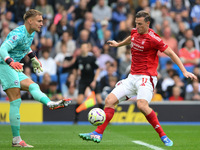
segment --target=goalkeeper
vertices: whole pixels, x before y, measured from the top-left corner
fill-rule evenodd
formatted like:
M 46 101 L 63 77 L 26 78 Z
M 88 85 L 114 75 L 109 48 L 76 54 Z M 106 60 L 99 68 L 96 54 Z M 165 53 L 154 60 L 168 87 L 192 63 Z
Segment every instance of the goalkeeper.
M 42 13 L 36 10 L 31 9 L 24 14 L 24 21 L 25 21 L 24 25 L 19 26 L 9 33 L 7 37 L 3 43 L 0 48 L 0 82 L 4 90 L 9 98 L 10 105 L 10 109 L 9 116 L 12 132 L 13 137 L 12 144 L 13 147 L 34 147 L 27 144 L 21 139 L 20 134 L 20 116 L 19 112 L 21 101 L 20 90 L 29 91 L 35 100 L 39 101 L 47 106 L 51 109 L 55 109 L 65 107 L 72 101 L 64 99 L 56 102 L 51 101 L 44 93 L 42 93 L 37 83 L 35 83 L 23 73 L 23 64 L 19 63 L 24 56 L 28 54 L 32 62 L 34 72 L 38 71 L 39 72 L 43 71 L 42 65 L 30 48 L 36 31 L 36 32 L 40 32 L 41 27 L 43 26 L 43 22 Z

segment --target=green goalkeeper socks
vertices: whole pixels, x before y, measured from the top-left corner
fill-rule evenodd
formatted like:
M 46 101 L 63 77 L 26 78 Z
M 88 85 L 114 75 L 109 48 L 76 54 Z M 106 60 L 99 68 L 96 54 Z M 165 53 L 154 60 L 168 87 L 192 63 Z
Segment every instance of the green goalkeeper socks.
M 15 100 L 11 102 L 10 103 L 10 108 L 9 117 L 12 131 L 13 137 L 20 136 L 20 117 L 19 110 L 21 102 L 21 98 Z
M 35 100 L 36 100 L 46 105 L 47 105 L 47 103 L 51 101 L 40 89 L 38 85 L 39 84 L 34 83 L 29 86 L 29 91 Z

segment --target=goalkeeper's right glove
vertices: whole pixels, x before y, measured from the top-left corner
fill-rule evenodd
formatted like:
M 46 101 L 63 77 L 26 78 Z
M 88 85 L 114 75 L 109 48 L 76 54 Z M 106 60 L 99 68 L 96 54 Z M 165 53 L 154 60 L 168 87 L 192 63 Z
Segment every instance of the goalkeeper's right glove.
M 24 64 L 23 63 L 15 62 L 14 62 L 12 58 L 8 57 L 9 58 L 6 58 L 5 62 L 15 70 L 18 72 L 22 72 L 23 70 L 23 66 Z

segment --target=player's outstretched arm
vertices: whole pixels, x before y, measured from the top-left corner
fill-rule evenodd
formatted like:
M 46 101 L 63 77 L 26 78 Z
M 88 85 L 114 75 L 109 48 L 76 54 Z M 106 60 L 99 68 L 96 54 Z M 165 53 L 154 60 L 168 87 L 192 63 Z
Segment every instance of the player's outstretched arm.
M 110 45 L 108 46 L 114 47 L 118 47 L 126 45 L 129 45 L 131 42 L 131 36 L 128 36 L 126 39 L 120 42 L 117 42 L 114 40 L 107 41 L 107 43 Z
M 34 51 L 33 53 L 32 51 L 28 53 L 28 55 L 32 62 L 33 70 L 35 73 L 37 69 L 38 73 L 43 72 L 42 64 L 41 63 L 37 58 L 34 53 Z
M 0 50 L 0 56 L 3 60 L 4 59 L 5 62 L 16 71 L 18 72 L 22 72 L 23 70 L 23 64 L 18 62 L 14 62 L 14 61 L 10 56 L 8 53 L 12 48 L 11 47 L 7 42 L 5 42 L 1 45 Z
M 180 59 L 173 51 L 169 46 L 164 52 L 164 53 L 170 57 L 178 66 L 182 72 L 183 74 L 186 78 L 197 79 L 197 78 L 194 74 L 187 71 L 182 63 Z

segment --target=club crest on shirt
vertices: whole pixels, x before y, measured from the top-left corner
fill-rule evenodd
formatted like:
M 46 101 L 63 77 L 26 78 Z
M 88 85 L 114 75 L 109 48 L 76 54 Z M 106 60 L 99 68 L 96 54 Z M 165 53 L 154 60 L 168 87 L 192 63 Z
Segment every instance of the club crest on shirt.
M 16 85 L 20 84 L 19 83 L 18 80 L 15 80 L 14 83 Z
M 11 38 L 14 40 L 17 40 L 17 35 L 15 35 Z

